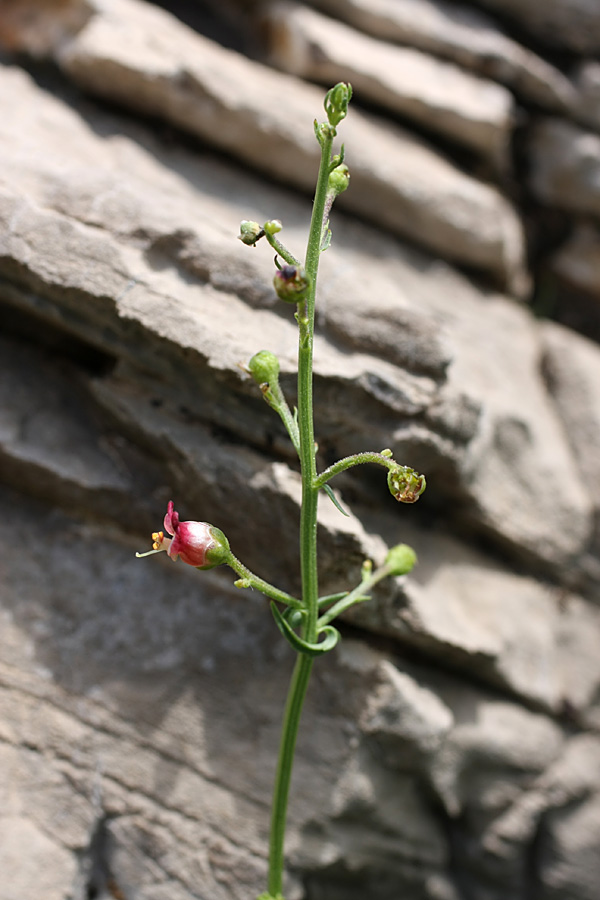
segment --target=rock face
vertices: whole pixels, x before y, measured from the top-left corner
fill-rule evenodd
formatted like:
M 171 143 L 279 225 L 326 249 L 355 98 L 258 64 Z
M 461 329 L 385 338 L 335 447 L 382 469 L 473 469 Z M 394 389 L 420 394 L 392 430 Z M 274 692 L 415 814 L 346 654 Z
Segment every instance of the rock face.
M 237 4 L 208 4 L 216 32 L 238 39 L 232 10 L 257 37 L 245 54 L 226 48 L 154 5 L 136 0 L 7 0 L 0 10 L 0 502 L 10 533 L 0 546 L 0 900 L 193 900 L 249 900 L 264 890 L 270 792 L 292 650 L 281 642 L 262 596 L 233 588 L 231 572 L 198 572 L 162 557 L 136 561 L 173 498 L 184 519 L 205 519 L 222 528 L 244 563 L 288 591 L 298 589 L 299 474 L 286 433 L 242 367 L 262 347 L 280 357 L 282 384 L 293 404 L 297 330 L 292 314 L 272 294 L 272 254 L 236 241 L 240 219 L 282 218 L 285 242 L 300 255 L 307 228 L 316 153 L 311 121 L 320 116 L 323 90 L 310 82 L 353 74 L 357 94 L 343 132 L 352 183 L 332 215 L 333 243 L 323 256 L 315 349 L 316 427 L 322 467 L 351 452 L 384 447 L 428 476 L 428 490 L 415 508 L 396 509 L 379 471 L 357 468 L 336 483 L 346 518 L 324 497 L 319 512 L 322 593 L 354 585 L 364 558 L 382 561 L 388 546 L 403 540 L 415 546 L 420 563 L 410 576 L 382 584 L 374 600 L 348 613 L 340 647 L 317 663 L 300 736 L 290 814 L 286 900 L 596 900 L 600 843 L 600 461 L 600 363 L 597 271 L 600 197 L 594 62 L 583 58 L 563 72 L 540 55 L 547 37 L 531 5 L 488 0 L 489 15 L 452 3 L 399 0 L 260 4 L 252 17 Z M 547 5 L 571 54 L 594 52 L 597 6 L 556 1 Z M 555 322 L 539 319 L 550 284 Z M 564 311 L 577 302 L 579 335 Z

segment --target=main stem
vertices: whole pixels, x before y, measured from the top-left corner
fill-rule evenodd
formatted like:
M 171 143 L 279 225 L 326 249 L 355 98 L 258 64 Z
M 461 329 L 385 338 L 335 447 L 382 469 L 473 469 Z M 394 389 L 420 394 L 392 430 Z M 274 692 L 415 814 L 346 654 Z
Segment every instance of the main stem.
M 311 284 L 307 299 L 298 305 L 299 342 L 298 365 L 298 399 L 299 452 L 302 480 L 302 500 L 300 524 L 300 565 L 302 585 L 302 598 L 307 614 L 303 632 L 304 639 L 313 644 L 317 639 L 318 597 L 317 553 L 317 502 L 319 490 L 315 485 L 316 475 L 316 459 L 313 410 L 313 353 L 315 302 L 329 172 L 334 133 L 330 133 L 321 143 L 321 159 L 313 206 L 305 263 L 305 269 Z M 294 755 L 301 714 L 312 668 L 312 658 L 299 654 L 292 676 L 285 708 L 273 796 L 269 856 L 268 890 L 273 899 L 282 893 L 284 862 L 284 845 L 287 809 Z

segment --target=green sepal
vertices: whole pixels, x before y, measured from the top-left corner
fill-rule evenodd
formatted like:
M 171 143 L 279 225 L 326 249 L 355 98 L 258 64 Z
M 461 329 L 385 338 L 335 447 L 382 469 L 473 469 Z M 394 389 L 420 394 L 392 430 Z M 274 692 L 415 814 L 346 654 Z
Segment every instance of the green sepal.
M 332 489 L 329 484 L 323 485 L 323 489 L 331 500 L 337 509 L 346 517 L 350 517 L 350 514 L 344 510 L 340 503 L 335 496 Z
M 272 895 L 271 893 L 265 892 L 260 895 L 256 900 L 285 900 L 282 894 L 278 893 L 277 895 Z
M 288 622 L 275 603 L 271 601 L 270 608 L 276 623 L 280 631 L 296 652 L 312 657 L 322 655 L 335 647 L 340 638 L 340 634 L 338 630 L 332 626 L 326 625 L 318 634 L 325 634 L 325 639 L 317 643 L 310 643 L 299 637 Z
M 327 229 L 320 248 L 320 252 L 325 252 L 330 247 L 332 239 L 332 233 L 329 227 Z

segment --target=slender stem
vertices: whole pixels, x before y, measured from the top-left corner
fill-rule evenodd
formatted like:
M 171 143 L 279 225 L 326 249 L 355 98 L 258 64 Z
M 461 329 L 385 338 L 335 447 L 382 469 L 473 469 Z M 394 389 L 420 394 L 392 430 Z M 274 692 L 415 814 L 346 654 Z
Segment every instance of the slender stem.
M 328 624 L 347 609 L 356 604 L 370 599 L 370 597 L 364 595 L 380 581 L 387 577 L 390 573 L 389 567 L 385 565 L 378 569 L 366 578 L 362 580 L 360 584 L 345 596 L 341 598 L 324 613 L 318 618 L 318 626 L 321 628 Z
M 317 641 L 318 599 L 317 551 L 317 504 L 319 488 L 315 486 L 316 472 L 316 459 L 313 412 L 313 354 L 314 320 L 316 289 L 331 154 L 334 134 L 332 133 L 321 142 L 321 160 L 314 200 L 305 263 L 305 268 L 311 284 L 307 298 L 298 305 L 297 318 L 299 329 L 298 375 L 298 410 L 299 452 L 302 481 L 302 501 L 300 523 L 300 563 L 303 605 L 307 612 L 302 634 L 304 640 L 313 643 Z M 268 885 L 270 894 L 275 898 L 282 890 L 284 859 L 284 844 L 289 792 L 298 727 L 312 667 L 312 660 L 304 655 L 298 655 L 286 703 L 274 789 L 271 824 Z
M 373 452 L 367 451 L 342 458 L 319 474 L 315 481 L 315 485 L 320 489 L 334 476 L 354 466 L 369 463 L 375 463 L 383 466 L 389 469 L 397 468 L 397 463 L 390 457 L 377 452 Z
M 225 563 L 231 568 L 246 582 L 248 587 L 255 588 L 273 600 L 277 601 L 298 609 L 303 609 L 304 607 L 302 602 L 296 598 L 272 585 L 253 573 L 230 552 L 229 557 Z
M 265 386 L 264 395 L 267 402 L 279 415 L 298 454 L 300 453 L 298 424 L 286 400 L 278 381 L 269 384 Z
M 305 655 L 298 654 L 288 693 L 284 714 L 278 760 L 273 794 L 269 851 L 269 865 L 268 888 L 270 894 L 274 897 L 282 893 L 284 864 L 284 844 L 288 799 L 297 737 L 303 704 L 312 668 L 313 659 Z
M 272 248 L 276 250 L 277 254 L 289 264 L 297 267 L 301 267 L 301 262 L 295 258 L 291 252 L 273 235 L 272 236 L 266 231 L 265 236 Z

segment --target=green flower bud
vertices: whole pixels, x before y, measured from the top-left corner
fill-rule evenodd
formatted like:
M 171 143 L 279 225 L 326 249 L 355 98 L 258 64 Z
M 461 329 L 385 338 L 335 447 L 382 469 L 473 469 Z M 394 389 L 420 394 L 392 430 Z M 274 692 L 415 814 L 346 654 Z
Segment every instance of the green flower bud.
M 419 474 L 414 470 L 408 467 L 398 466 L 388 471 L 388 486 L 390 491 L 397 501 L 408 503 L 414 503 L 424 491 L 426 486 L 426 481 L 424 476 Z
M 249 362 L 247 368 L 256 383 L 260 385 L 265 383 L 270 384 L 277 381 L 280 370 L 280 366 L 278 358 L 271 352 L 266 350 L 262 350 L 255 354 Z
M 263 230 L 261 226 L 257 222 L 248 220 L 242 220 L 240 224 L 240 233 L 237 238 L 243 242 L 243 243 L 250 246 L 254 245 L 260 236 L 262 236 Z
M 310 281 L 307 274 L 303 268 L 290 265 L 284 265 L 275 275 L 273 281 L 274 287 L 278 297 L 285 302 L 298 303 L 305 299 L 310 286 Z
M 324 106 L 330 125 L 335 128 L 347 115 L 348 105 L 352 95 L 352 90 L 351 85 L 340 82 L 327 92 L 325 99 Z
M 266 233 L 272 236 L 277 233 L 281 231 L 283 226 L 280 220 L 274 219 L 276 220 L 270 220 L 264 224 L 263 228 Z
M 385 565 L 390 571 L 390 575 L 398 576 L 406 574 L 412 570 L 417 561 L 417 557 L 415 552 L 409 545 L 403 544 L 399 544 L 389 550 L 385 559 Z
M 328 181 L 328 190 L 337 196 L 348 188 L 350 180 L 350 173 L 348 168 L 344 163 L 338 166 L 330 173 Z

